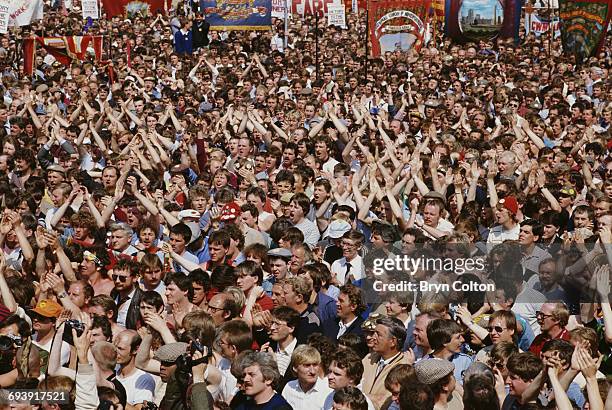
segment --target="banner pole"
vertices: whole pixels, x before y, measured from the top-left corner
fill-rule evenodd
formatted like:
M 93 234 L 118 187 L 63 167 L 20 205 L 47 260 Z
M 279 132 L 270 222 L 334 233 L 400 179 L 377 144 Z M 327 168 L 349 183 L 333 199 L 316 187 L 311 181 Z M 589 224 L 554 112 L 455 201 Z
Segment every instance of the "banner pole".
M 284 52 L 287 53 L 288 39 L 288 0 L 285 0 L 284 21 Z
M 365 79 L 367 80 L 368 73 L 369 67 L 369 43 L 370 39 L 369 26 L 369 4 L 367 4 L 366 7 L 366 32 L 365 53 Z
M 319 80 L 319 47 L 318 43 L 319 39 L 318 27 L 319 21 L 319 16 L 318 9 L 320 4 L 320 0 L 316 0 L 315 15 L 315 53 L 316 75 L 316 79 Z

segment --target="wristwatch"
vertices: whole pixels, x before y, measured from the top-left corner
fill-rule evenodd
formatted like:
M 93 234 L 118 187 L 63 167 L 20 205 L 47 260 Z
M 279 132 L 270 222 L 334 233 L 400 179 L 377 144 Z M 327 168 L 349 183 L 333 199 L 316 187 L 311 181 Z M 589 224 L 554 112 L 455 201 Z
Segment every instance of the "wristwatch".
M 68 297 L 68 293 L 67 295 L 66 291 L 64 291 L 62 292 L 57 295 L 58 299 L 62 299 Z

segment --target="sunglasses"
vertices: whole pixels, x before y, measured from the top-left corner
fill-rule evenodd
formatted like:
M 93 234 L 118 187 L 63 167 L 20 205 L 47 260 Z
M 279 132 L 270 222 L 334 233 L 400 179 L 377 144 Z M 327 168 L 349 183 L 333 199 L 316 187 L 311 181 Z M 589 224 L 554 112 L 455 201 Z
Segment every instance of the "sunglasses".
M 114 274 L 112 276 L 113 281 L 116 282 L 119 280 L 121 283 L 125 283 L 127 281 L 128 277 L 126 276 L 122 276 Z
M 494 331 L 499 334 L 502 333 L 505 328 L 503 328 L 500 326 L 492 326 L 487 328 L 487 330 L 490 332 L 488 333 L 493 333 L 493 331 Z

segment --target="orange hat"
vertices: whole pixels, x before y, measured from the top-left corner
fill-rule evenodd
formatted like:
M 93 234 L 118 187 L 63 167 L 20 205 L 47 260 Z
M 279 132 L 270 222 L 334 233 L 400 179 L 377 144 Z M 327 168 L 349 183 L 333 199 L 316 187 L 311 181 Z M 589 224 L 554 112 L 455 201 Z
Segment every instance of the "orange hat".
M 50 318 L 58 318 L 63 309 L 61 305 L 54 301 L 45 299 L 38 302 L 37 306 L 31 311 L 42 316 Z

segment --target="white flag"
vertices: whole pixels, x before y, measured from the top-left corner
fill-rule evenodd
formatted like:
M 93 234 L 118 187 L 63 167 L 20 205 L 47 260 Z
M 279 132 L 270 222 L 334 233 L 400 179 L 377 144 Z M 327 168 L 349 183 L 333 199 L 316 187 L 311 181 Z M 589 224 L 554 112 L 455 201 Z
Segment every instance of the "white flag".
M 9 26 L 23 26 L 31 24 L 32 21 L 37 20 L 41 20 L 43 17 L 43 0 L 11 0 L 10 3 Z

